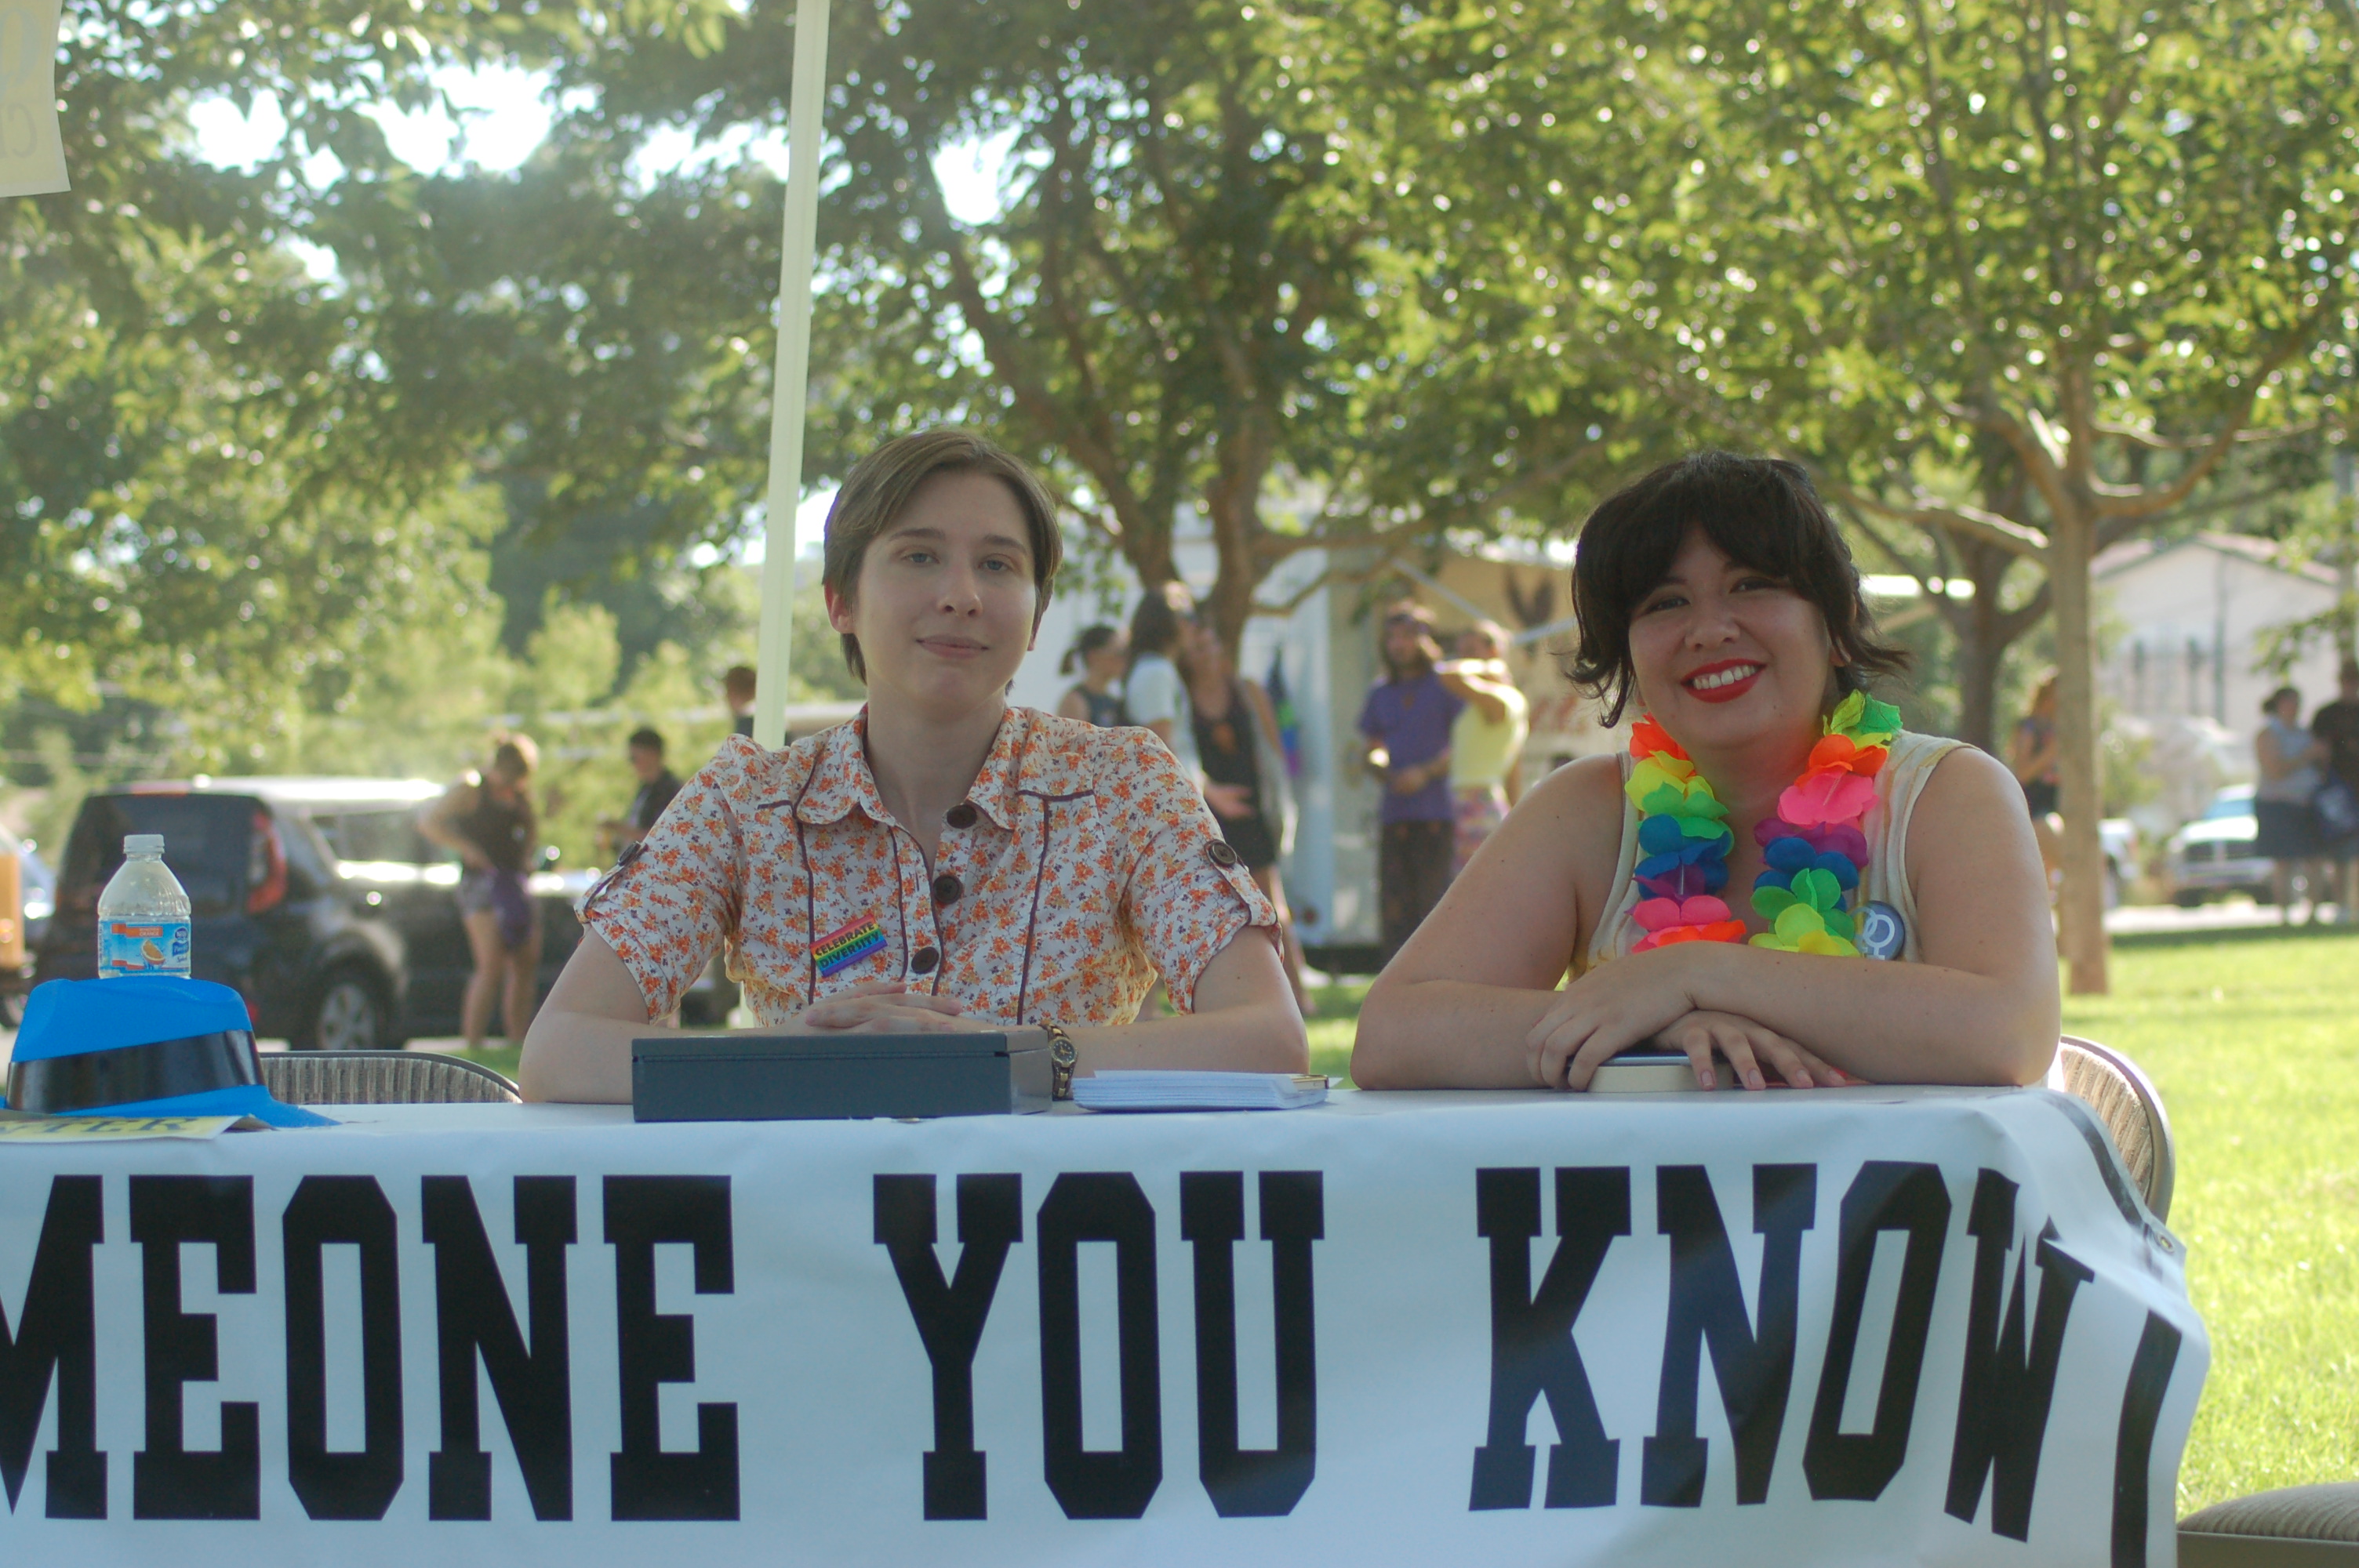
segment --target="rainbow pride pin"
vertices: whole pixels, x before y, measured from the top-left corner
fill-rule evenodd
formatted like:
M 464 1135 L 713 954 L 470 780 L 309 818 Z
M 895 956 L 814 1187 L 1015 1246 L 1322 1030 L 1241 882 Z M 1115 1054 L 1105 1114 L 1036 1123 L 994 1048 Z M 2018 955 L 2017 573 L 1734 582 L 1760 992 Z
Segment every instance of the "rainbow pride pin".
M 856 920 L 821 939 L 815 948 L 819 974 L 823 978 L 830 977 L 861 961 L 885 946 L 886 938 L 878 921 L 873 916 Z

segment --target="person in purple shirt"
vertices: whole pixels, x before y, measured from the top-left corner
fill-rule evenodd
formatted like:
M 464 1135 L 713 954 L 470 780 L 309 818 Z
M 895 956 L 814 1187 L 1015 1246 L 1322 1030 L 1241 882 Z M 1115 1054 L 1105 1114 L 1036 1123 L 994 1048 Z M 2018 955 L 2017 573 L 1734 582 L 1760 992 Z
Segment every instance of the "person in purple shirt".
M 1386 612 L 1381 652 L 1388 676 L 1370 691 L 1358 723 L 1366 742 L 1365 764 L 1386 787 L 1380 810 L 1379 897 L 1384 958 L 1388 962 L 1441 898 L 1451 878 L 1454 842 L 1454 809 L 1449 783 L 1451 727 L 1464 704 L 1446 689 L 1435 670 L 1440 649 L 1431 616 L 1421 606 L 1404 601 Z

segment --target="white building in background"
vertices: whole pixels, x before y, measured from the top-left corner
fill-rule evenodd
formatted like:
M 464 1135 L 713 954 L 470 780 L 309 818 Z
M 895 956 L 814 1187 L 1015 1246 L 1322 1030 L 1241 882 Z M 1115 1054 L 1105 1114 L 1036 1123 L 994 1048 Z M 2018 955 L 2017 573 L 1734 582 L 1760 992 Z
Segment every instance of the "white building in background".
M 2123 721 L 2151 735 L 2155 747 L 2147 763 L 2164 782 L 2157 816 L 2175 823 L 2198 814 L 2218 786 L 2253 776 L 2252 739 L 2261 725 L 2260 702 L 2271 690 L 2288 683 L 2301 691 L 2304 715 L 2335 696 L 2338 653 L 2331 638 L 2313 638 L 2282 672 L 2267 663 L 2272 633 L 2332 611 L 2339 596 L 2335 572 L 2314 563 L 2290 564 L 2274 540 L 2206 532 L 2178 542 L 2134 541 L 2102 553 L 2092 566 L 2105 616 L 2108 650 L 2099 667 L 2100 692 Z

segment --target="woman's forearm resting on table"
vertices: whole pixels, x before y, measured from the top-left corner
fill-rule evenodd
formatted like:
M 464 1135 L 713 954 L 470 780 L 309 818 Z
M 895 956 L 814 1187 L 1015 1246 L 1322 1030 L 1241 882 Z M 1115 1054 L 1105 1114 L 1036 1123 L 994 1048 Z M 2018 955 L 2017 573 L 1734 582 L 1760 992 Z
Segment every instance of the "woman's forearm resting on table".
M 1374 983 L 1363 1002 L 1352 1059 L 1352 1080 L 1362 1089 L 1506 1087 L 1534 1087 L 1524 1042 L 1560 993 L 1447 979 L 1408 980 L 1386 975 Z
M 1288 985 L 1270 926 L 1242 929 L 1209 963 L 1193 988 L 1191 1013 L 1142 1023 L 1070 1030 L 1076 1046 L 1077 1073 L 1129 1068 L 1168 1068 L 1299 1073 L 1308 1068 L 1307 1033 Z
M 1154 1067 L 1299 1072 L 1307 1065 L 1307 1036 L 1266 927 L 1242 930 L 1207 966 L 1193 989 L 1194 1013 L 1142 1024 L 1071 1029 L 1081 1076 L 1103 1068 Z M 518 1083 L 527 1100 L 628 1104 L 632 1098 L 631 1042 L 670 1028 L 647 1019 L 645 997 L 620 957 L 594 932 L 587 932 L 527 1034 Z M 782 1025 L 765 1026 L 755 1033 L 906 1033 L 997 1029 L 998 1023 L 967 1015 L 954 1000 L 877 984 L 829 999 Z
M 1434 979 L 1380 979 L 1364 1005 L 1353 1060 L 1353 1078 L 1364 1087 L 1525 1087 L 1548 1080 L 1535 1037 L 1550 1032 L 1582 1042 L 1569 1077 L 1577 1087 L 1599 1060 L 1646 1042 L 1691 1011 L 1725 1012 L 1754 1020 L 1856 1077 L 1885 1083 L 2024 1084 L 2037 1081 L 2053 1055 L 2059 1025 L 2053 992 L 1973 971 L 1929 965 L 1837 959 L 1715 943 L 1689 943 L 1617 960 L 1556 991 Z
M 628 1103 L 631 1099 L 631 1042 L 658 1029 L 648 1019 L 644 994 L 622 960 L 595 931 L 587 930 L 527 1032 L 518 1071 L 519 1089 L 527 1101 Z

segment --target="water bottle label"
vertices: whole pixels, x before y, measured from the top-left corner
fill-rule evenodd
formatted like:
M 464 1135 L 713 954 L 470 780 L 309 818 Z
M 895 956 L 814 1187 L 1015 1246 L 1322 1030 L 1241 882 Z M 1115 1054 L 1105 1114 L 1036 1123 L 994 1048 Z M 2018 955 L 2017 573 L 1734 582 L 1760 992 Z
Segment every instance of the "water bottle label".
M 190 964 L 190 924 L 184 920 L 112 920 L 103 923 L 100 936 L 99 977 L 103 979 L 142 974 L 188 974 Z

